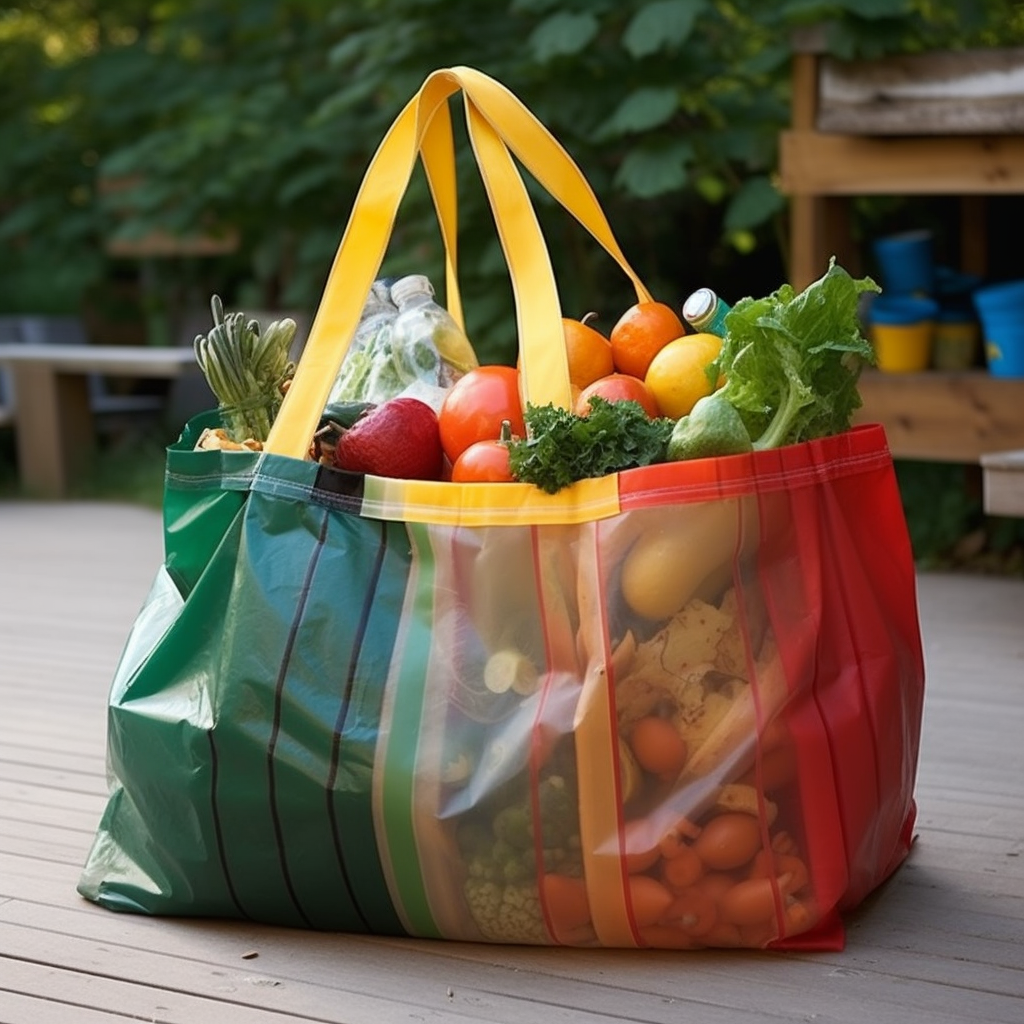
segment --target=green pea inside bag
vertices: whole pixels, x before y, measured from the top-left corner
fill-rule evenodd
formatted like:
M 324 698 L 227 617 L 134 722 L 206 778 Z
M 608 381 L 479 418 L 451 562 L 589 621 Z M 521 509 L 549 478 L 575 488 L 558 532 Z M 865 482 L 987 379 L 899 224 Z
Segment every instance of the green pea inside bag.
M 448 388 L 466 372 L 478 364 L 471 343 L 449 314 L 433 300 L 434 292 L 428 278 L 422 275 L 409 275 L 394 282 L 389 289 L 385 281 L 376 281 L 365 305 L 355 338 L 330 394 L 329 402 L 360 401 L 377 404 L 400 395 L 419 398 L 438 409 Z

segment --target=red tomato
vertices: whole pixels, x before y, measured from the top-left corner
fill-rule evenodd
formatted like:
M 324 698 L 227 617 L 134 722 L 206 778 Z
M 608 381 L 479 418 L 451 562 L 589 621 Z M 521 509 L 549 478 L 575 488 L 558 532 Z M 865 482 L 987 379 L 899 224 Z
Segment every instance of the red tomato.
M 630 400 L 638 402 L 650 418 L 656 418 L 659 414 L 658 406 L 653 394 L 643 380 L 627 374 L 615 373 L 599 379 L 584 389 L 577 399 L 574 411 L 577 415 L 586 416 L 589 412 L 591 398 L 596 395 L 610 402 Z
M 479 367 L 469 371 L 453 385 L 446 396 L 439 414 L 439 428 L 444 452 L 453 464 L 465 450 L 478 441 L 497 439 L 500 435 L 503 421 L 509 420 L 513 436 L 523 437 L 526 433 L 519 391 L 519 378 L 515 368 L 501 365 Z
M 450 479 L 454 482 L 513 482 L 515 478 L 511 472 L 508 445 L 500 440 L 482 440 L 472 444 L 460 454 L 452 467 Z

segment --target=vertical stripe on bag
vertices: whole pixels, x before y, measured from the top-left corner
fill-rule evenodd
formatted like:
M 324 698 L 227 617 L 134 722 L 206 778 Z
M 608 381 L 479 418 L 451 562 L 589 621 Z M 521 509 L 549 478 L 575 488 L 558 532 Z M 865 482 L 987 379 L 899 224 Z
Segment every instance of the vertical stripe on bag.
M 239 898 L 232 880 L 228 865 L 222 825 L 217 806 L 217 792 L 219 769 L 219 764 L 213 730 L 209 728 L 206 732 L 210 757 L 210 778 L 211 814 L 219 861 L 230 898 L 241 917 L 251 920 L 251 916 L 246 912 Z
M 418 747 L 423 708 L 424 678 L 431 652 L 435 565 L 429 527 L 408 523 L 406 529 L 413 549 L 399 638 L 394 646 L 399 655 L 390 675 L 381 716 L 381 738 L 374 764 L 374 811 L 382 862 L 395 907 L 407 931 L 419 937 L 438 938 L 442 937 L 433 917 L 418 856 L 413 808 Z
M 275 682 L 273 716 L 270 736 L 267 749 L 268 790 L 270 810 L 281 869 L 287 891 L 300 917 L 307 927 L 314 927 L 298 899 L 288 863 L 285 837 L 282 829 L 277 799 L 277 789 L 274 765 L 274 756 L 280 731 L 283 697 L 288 668 L 310 592 L 314 575 L 326 539 L 329 515 L 324 511 L 318 537 L 309 559 Z
M 329 768 L 325 786 L 325 796 L 332 840 L 342 878 L 352 898 L 353 906 L 369 932 L 374 930 L 356 896 L 356 889 L 350 876 L 343 848 L 341 834 L 334 797 L 334 789 L 337 782 L 341 757 L 342 736 L 351 704 L 357 669 L 387 549 L 387 524 L 381 522 L 379 544 L 369 579 L 366 585 L 363 605 L 357 624 L 346 671 L 344 688 L 336 719 L 332 741 Z

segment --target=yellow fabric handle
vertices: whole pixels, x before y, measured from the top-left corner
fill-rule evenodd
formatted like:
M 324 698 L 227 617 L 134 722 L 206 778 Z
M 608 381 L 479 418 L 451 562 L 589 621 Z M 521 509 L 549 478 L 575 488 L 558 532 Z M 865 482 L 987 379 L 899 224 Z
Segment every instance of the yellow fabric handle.
M 465 328 L 457 274 L 457 198 L 454 142 L 449 107 L 446 102 L 438 106 L 426 129 L 420 149 L 420 155 L 437 215 L 445 249 L 445 303 L 450 314 L 460 327 Z
M 474 68 L 460 66 L 451 70 L 459 76 L 464 91 L 515 155 L 552 197 L 577 219 L 614 259 L 633 284 L 639 301 L 650 301 L 652 297 L 622 253 L 598 200 L 585 176 L 569 154 L 523 103 L 505 86 Z
M 511 274 L 517 307 L 524 398 L 536 404 L 569 405 L 569 390 L 560 309 L 547 250 L 521 178 L 508 152 L 510 148 L 534 176 L 608 251 L 632 281 L 641 302 L 651 297 L 623 256 L 592 190 L 569 155 L 511 92 L 474 68 L 459 67 L 432 72 L 392 125 L 372 159 L 353 207 L 294 379 L 266 443 L 266 451 L 304 458 L 336 375 L 356 329 L 363 304 L 381 265 L 417 156 L 422 156 L 446 248 L 446 300 L 450 313 L 462 323 L 457 274 L 455 167 L 448 99 L 461 88 L 472 124 L 474 150 L 489 194 Z
M 470 138 L 488 196 L 512 279 L 520 344 L 520 389 L 523 399 L 537 405 L 553 404 L 565 408 L 572 402 L 560 305 L 549 256 L 535 212 L 522 179 L 507 149 L 491 123 L 483 117 L 467 94 L 465 105 Z
M 446 71 L 430 74 L 418 93 L 400 113 L 378 147 L 365 174 L 327 280 L 322 300 L 315 316 L 297 370 L 263 448 L 268 452 L 304 459 L 335 378 L 355 332 L 364 302 L 383 260 L 398 211 L 425 135 L 438 108 L 458 89 L 458 80 Z M 434 197 L 442 196 L 442 211 L 449 195 L 441 179 Z

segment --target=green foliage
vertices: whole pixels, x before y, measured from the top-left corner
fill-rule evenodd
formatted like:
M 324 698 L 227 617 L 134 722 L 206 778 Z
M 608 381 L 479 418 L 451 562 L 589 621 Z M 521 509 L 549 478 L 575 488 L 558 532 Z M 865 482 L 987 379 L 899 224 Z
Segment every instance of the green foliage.
M 201 306 L 215 290 L 235 305 L 315 307 L 369 158 L 396 114 L 432 69 L 459 64 L 474 65 L 510 86 L 554 133 L 585 170 L 632 264 L 659 298 L 675 303 L 701 283 L 734 297 L 771 291 L 783 277 L 783 201 L 773 186 L 778 131 L 788 123 L 788 37 L 793 28 L 825 21 L 831 51 L 846 56 L 962 45 L 1012 45 L 1024 39 L 1024 12 L 1013 0 L 786 0 L 775 5 L 745 0 L 447 0 L 354 0 L 332 6 L 316 0 L 104 0 L 103 5 L 50 0 L 14 5 L 0 2 L 0 239 L 36 292 L 57 289 L 57 306 L 113 272 L 102 245 L 111 238 L 139 239 L 155 229 L 181 234 L 239 232 L 235 255 L 165 262 L 159 277 L 191 290 Z M 483 192 L 464 139 L 459 153 L 460 276 L 471 335 L 485 359 L 514 356 L 513 301 Z M 567 312 L 583 313 L 600 297 L 609 326 L 632 294 L 610 259 L 545 196 L 536 197 Z M 444 261 L 428 190 L 418 173 L 403 206 L 384 273 L 427 272 L 440 286 Z M 57 285 L 46 267 L 81 268 Z
M 983 508 L 979 467 L 899 459 L 896 463 L 896 473 L 915 559 L 921 568 L 940 570 L 963 569 L 1024 577 L 1024 518 L 985 516 Z

